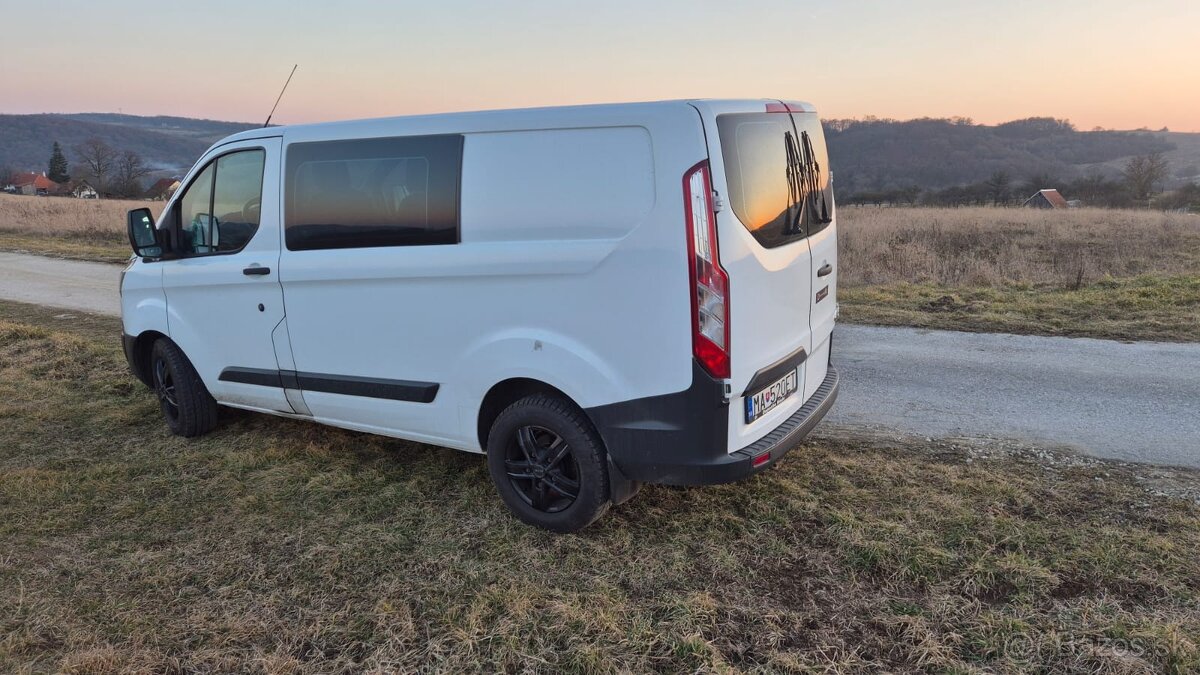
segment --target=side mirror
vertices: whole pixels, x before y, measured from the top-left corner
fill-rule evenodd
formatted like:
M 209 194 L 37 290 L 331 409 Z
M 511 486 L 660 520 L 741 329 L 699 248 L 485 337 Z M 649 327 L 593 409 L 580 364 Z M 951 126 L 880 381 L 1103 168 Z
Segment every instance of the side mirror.
M 130 210 L 127 217 L 128 236 L 131 246 L 137 256 L 147 258 L 157 258 L 163 256 L 163 247 L 150 210 L 146 208 Z
M 188 229 L 190 234 L 192 251 L 196 253 L 209 253 L 217 250 L 219 236 L 219 224 L 218 219 L 207 213 L 199 213 L 194 216 Z

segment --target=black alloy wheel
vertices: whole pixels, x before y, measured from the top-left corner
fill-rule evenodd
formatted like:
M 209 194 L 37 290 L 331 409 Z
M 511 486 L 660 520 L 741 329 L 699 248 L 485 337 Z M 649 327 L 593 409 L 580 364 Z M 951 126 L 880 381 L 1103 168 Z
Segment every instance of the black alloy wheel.
M 514 514 L 525 523 L 560 533 L 578 532 L 600 518 L 610 506 L 608 463 L 603 441 L 586 415 L 578 406 L 563 397 L 540 392 L 516 401 L 501 412 L 493 422 L 486 441 L 489 473 L 503 501 Z
M 159 402 L 166 422 L 172 433 L 186 437 L 200 436 L 210 431 L 216 426 L 218 413 L 216 402 L 210 394 L 195 369 L 177 345 L 164 337 L 155 342 L 150 355 L 151 386 Z
M 578 464 L 570 452 L 570 446 L 561 436 L 546 428 L 534 425 L 528 425 L 519 428 L 506 454 L 505 469 L 511 483 L 520 497 L 533 508 L 546 513 L 559 513 L 572 505 L 578 497 L 580 488 Z
M 179 407 L 177 399 L 175 382 L 168 365 L 165 356 L 160 354 L 155 357 L 153 365 L 153 389 L 160 402 L 160 406 L 169 424 L 179 419 Z

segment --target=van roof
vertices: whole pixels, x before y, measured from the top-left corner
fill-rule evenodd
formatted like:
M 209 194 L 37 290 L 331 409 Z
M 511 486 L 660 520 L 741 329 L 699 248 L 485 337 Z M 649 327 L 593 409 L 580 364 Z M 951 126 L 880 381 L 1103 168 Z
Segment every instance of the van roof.
M 440 113 L 333 121 L 307 124 L 274 126 L 240 132 L 224 138 L 215 145 L 252 139 L 295 134 L 303 136 L 332 134 L 343 129 L 348 132 L 363 132 L 370 128 L 398 124 L 418 124 L 431 119 L 460 121 L 465 128 L 492 127 L 500 128 L 524 126 L 528 128 L 536 120 L 536 126 L 543 127 L 565 117 L 579 116 L 595 117 L 607 114 L 626 116 L 640 112 L 661 112 L 667 109 L 676 109 L 696 103 L 728 104 L 754 106 L 780 103 L 781 99 L 677 99 L 664 101 L 596 104 Z M 798 105 L 809 111 L 815 110 L 811 104 L 794 101 L 783 101 L 789 104 Z

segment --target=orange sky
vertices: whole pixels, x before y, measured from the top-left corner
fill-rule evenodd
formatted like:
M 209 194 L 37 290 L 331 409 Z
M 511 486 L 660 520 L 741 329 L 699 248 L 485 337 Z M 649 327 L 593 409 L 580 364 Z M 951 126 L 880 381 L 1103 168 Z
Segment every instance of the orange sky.
M 5 58 L 0 65 L 0 113 L 112 111 L 254 121 L 264 118 L 293 62 L 301 66 L 274 121 L 282 123 L 457 110 L 704 96 L 796 98 L 813 101 L 825 117 L 967 116 L 985 124 L 1038 115 L 1071 119 L 1079 127 L 1200 129 L 1200 0 L 1153 0 L 1137 3 L 1096 0 L 953 2 L 947 0 L 806 2 L 780 0 L 737 2 L 619 0 L 589 5 L 558 1 L 492 3 L 475 0 L 446 0 L 421 6 L 405 2 L 237 2 L 179 3 L 123 2 L 96 13 L 94 2 L 3 3 Z

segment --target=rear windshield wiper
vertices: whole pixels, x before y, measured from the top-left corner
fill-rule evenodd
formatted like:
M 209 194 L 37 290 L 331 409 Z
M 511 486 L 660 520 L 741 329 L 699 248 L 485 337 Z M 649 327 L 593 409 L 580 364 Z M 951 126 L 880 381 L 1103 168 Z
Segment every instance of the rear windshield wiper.
M 792 132 L 785 132 L 784 138 L 786 158 L 786 170 L 788 187 L 787 222 L 785 228 L 785 235 L 802 235 L 804 230 L 804 204 L 806 200 L 806 194 L 805 166 L 801 156 L 801 151 Z
M 811 206 L 816 223 L 822 225 L 830 223 L 833 219 L 830 211 L 825 189 L 823 189 L 821 178 L 821 168 L 815 153 L 810 135 L 806 132 L 802 132 L 803 151 L 806 158 L 805 170 L 809 183 L 808 197 L 811 202 Z

